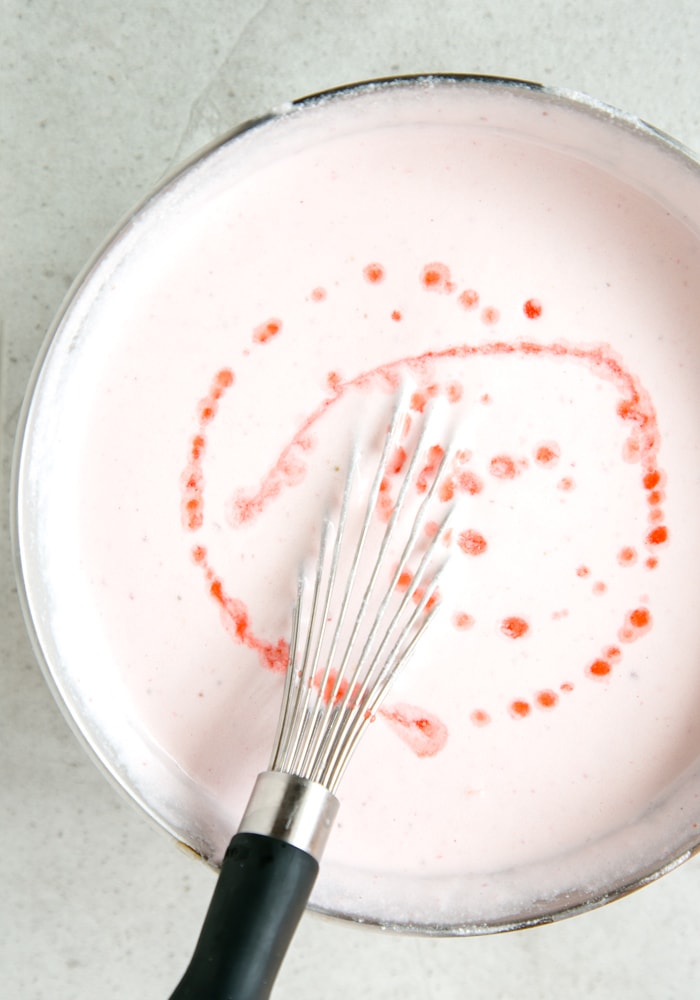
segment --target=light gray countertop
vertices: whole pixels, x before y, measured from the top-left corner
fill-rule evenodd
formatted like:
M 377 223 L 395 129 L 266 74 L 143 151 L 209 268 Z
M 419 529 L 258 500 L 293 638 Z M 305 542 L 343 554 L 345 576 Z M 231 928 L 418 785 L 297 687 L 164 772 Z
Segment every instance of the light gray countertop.
M 700 151 L 700 6 L 696 0 L 530 0 L 444 0 L 440 5 L 396 0 L 381 3 L 310 0 L 164 0 L 157 4 L 6 0 L 2 16 L 2 320 L 0 339 L 3 481 L 8 484 L 17 415 L 35 354 L 71 280 L 114 224 L 182 157 L 232 125 L 292 98 L 358 79 L 414 72 L 464 72 L 516 77 L 584 92 L 645 119 Z M 213 874 L 182 852 L 117 795 L 85 755 L 63 720 L 37 668 L 21 618 L 11 571 L 6 497 L 2 509 L 1 729 L 2 735 L 2 901 L 0 905 L 0 993 L 9 1000 L 165 999 L 189 955 L 213 886 Z M 458 940 L 399 937 L 310 915 L 304 919 L 274 992 L 276 998 L 464 998 L 616 998 L 690 998 L 700 996 L 700 858 L 638 893 L 573 920 L 503 936 Z

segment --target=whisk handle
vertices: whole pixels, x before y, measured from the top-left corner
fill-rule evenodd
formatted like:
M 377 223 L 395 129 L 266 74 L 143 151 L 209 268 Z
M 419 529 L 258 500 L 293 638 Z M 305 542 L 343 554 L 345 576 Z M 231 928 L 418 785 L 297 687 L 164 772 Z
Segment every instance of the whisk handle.
M 318 861 L 304 850 L 275 837 L 253 833 L 238 832 L 232 839 L 226 853 L 215 889 L 192 959 L 170 1000 L 265 1000 L 269 997 L 280 966 L 308 900 L 319 869 Z

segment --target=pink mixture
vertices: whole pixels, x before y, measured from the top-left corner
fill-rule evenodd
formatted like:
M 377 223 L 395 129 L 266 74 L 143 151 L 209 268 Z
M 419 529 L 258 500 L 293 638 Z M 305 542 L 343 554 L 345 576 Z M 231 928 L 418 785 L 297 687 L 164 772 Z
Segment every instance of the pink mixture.
M 63 504 L 46 529 L 63 536 L 96 655 L 75 669 L 75 683 L 90 674 L 96 700 L 104 690 L 133 724 L 113 728 L 136 770 L 163 756 L 192 782 L 191 827 L 202 801 L 223 818 L 207 844 L 217 854 L 238 820 L 256 773 L 266 767 L 281 693 L 296 567 L 320 512 L 326 482 L 338 473 L 351 432 L 407 371 L 415 381 L 414 412 L 438 396 L 461 421 L 460 448 L 440 487 L 442 499 L 461 496 L 451 580 L 434 627 L 373 724 L 340 789 L 341 809 L 317 895 L 322 906 L 420 916 L 457 912 L 461 877 L 485 888 L 484 910 L 523 906 L 539 889 L 535 876 L 487 898 L 493 874 L 562 860 L 633 824 L 698 758 L 699 632 L 691 598 L 700 588 L 700 445 L 699 236 L 672 212 L 623 178 L 635 166 L 633 145 L 609 173 L 551 146 L 588 127 L 562 108 L 498 98 L 487 89 L 465 107 L 460 90 L 385 93 L 316 111 L 290 141 L 282 118 L 223 150 L 167 196 L 97 273 L 93 298 L 72 323 L 93 339 L 74 363 L 65 428 L 75 453 L 59 476 Z M 55 596 L 58 633 L 70 633 L 69 598 Z M 678 821 L 697 828 L 698 812 Z M 393 468 L 384 491 L 390 505 Z

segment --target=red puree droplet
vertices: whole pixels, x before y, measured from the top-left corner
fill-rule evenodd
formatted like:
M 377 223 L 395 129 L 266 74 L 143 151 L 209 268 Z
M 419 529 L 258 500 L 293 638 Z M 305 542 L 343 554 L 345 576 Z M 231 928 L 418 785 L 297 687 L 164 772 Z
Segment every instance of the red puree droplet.
M 460 294 L 458 300 L 461 306 L 467 310 L 475 309 L 479 302 L 479 295 L 475 290 L 467 289 Z
M 557 463 L 560 456 L 560 448 L 556 442 L 551 441 L 549 442 L 544 442 L 537 447 L 535 451 L 535 459 L 537 463 L 543 466 L 551 466 Z
M 441 599 L 441 593 L 437 588 L 430 596 L 426 602 L 424 608 L 424 612 L 430 612 Z M 425 588 L 419 587 L 414 594 L 413 598 L 414 603 L 418 604 L 422 601 L 425 594 Z
M 538 299 L 530 298 L 524 304 L 523 309 L 526 316 L 530 319 L 535 319 L 540 317 L 542 313 L 542 306 Z
M 394 310 L 391 314 L 391 319 L 394 321 L 399 321 L 402 319 L 402 315 L 400 311 L 396 310 Z
M 558 700 L 558 696 L 554 691 L 547 689 L 537 693 L 535 699 L 538 706 L 546 709 L 550 709 L 556 707 Z
M 416 707 L 405 704 L 398 704 L 393 706 L 380 709 L 380 715 L 387 721 L 397 734 L 410 748 L 419 757 L 432 757 L 442 750 L 447 741 L 448 733 L 447 727 L 439 718 Z
M 449 294 L 453 292 L 455 287 L 451 279 L 449 268 L 444 263 L 438 262 L 435 262 L 425 265 L 421 273 L 421 281 L 426 290 L 433 291 L 445 294 Z
M 627 613 L 624 624 L 618 633 L 619 639 L 623 642 L 631 642 L 635 641 L 650 630 L 652 626 L 652 617 L 648 608 L 644 607 L 639 607 Z
M 427 404 L 427 400 L 424 394 L 416 391 L 411 397 L 410 406 L 413 411 L 421 413 L 423 412 Z
M 602 581 L 598 581 L 593 584 L 592 590 L 595 595 L 600 595 L 606 592 L 607 588 L 606 584 Z
M 192 440 L 191 447 L 191 457 L 195 460 L 200 459 L 205 447 L 205 439 L 203 435 L 195 435 Z
M 522 618 L 513 616 L 504 619 L 501 624 L 500 630 L 503 634 L 512 639 L 520 638 L 526 635 L 529 631 L 529 624 Z
M 327 294 L 325 288 L 319 286 L 313 289 L 311 293 L 311 297 L 312 301 L 319 302 L 326 300 Z
M 660 484 L 661 478 L 661 473 L 655 469 L 647 472 L 643 478 L 643 484 L 646 490 L 653 490 Z
M 668 529 L 664 526 L 659 526 L 655 528 L 647 535 L 646 540 L 649 545 L 662 545 L 668 541 Z
M 529 715 L 531 710 L 531 706 L 527 701 L 521 700 L 514 700 L 511 704 L 509 708 L 511 715 L 515 718 L 523 718 Z
M 323 690 L 321 692 L 321 686 L 324 679 L 325 670 L 319 670 L 314 677 L 313 682 L 319 692 L 324 703 L 328 704 L 333 696 L 333 704 L 337 705 L 344 699 L 349 687 L 348 681 L 344 679 L 339 683 L 334 696 L 338 676 L 337 671 L 330 670 Z M 360 685 L 356 684 L 352 696 L 347 700 L 351 707 L 353 703 L 353 697 L 356 698 L 360 691 Z
M 467 530 L 459 534 L 457 541 L 460 548 L 466 555 L 476 556 L 484 553 L 487 548 L 487 542 L 483 535 L 474 530 Z
M 577 576 L 582 577 L 580 578 L 586 577 L 590 574 L 590 570 L 586 565 L 582 565 L 577 568 L 576 572 Z
M 402 470 L 406 461 L 407 455 L 405 448 L 399 446 L 394 453 L 387 470 L 392 474 L 399 474 Z
M 617 559 L 620 565 L 627 566 L 634 564 L 637 559 L 637 553 L 633 546 L 625 546 L 619 551 Z
M 478 495 L 483 489 L 483 482 L 477 474 L 471 471 L 465 471 L 459 473 L 456 478 L 457 485 L 460 491 L 472 495 Z
M 651 617 L 647 608 L 639 608 L 630 613 L 630 623 L 636 628 L 644 628 L 650 623 Z
M 433 479 L 444 456 L 444 449 L 439 445 L 434 445 L 429 450 L 427 463 L 418 476 L 416 483 L 416 487 L 419 493 L 423 493 L 427 491 L 430 483 Z
M 619 416 L 624 420 L 633 420 L 636 411 L 635 400 L 627 398 L 619 401 L 616 407 L 616 410 Z
M 282 328 L 282 321 L 278 319 L 271 319 L 256 327 L 253 333 L 253 340 L 258 343 L 265 343 L 279 334 Z
M 377 503 L 377 512 L 380 518 L 384 523 L 388 523 L 394 509 L 394 501 L 390 492 L 390 485 L 388 480 L 385 476 L 380 485 L 380 491 Z
M 557 488 L 565 492 L 569 492 L 573 490 L 575 485 L 573 479 L 570 477 L 563 477 L 557 484 Z
M 610 673 L 612 669 L 610 663 L 605 660 L 597 659 L 590 664 L 587 671 L 592 678 L 599 679 L 607 677 Z
M 504 479 L 513 479 L 520 474 L 522 466 L 521 462 L 517 463 L 512 457 L 505 455 L 500 455 L 493 457 L 490 463 L 490 472 L 495 478 Z
M 341 378 L 338 372 L 332 371 L 326 375 L 326 382 L 329 388 L 334 392 L 338 393 L 341 388 Z
M 200 403 L 199 414 L 200 423 L 204 424 L 209 422 L 213 419 L 217 412 L 216 397 L 212 395 Z
M 453 622 L 456 628 L 460 630 L 466 630 L 472 627 L 476 621 L 473 616 L 465 612 L 456 612 L 453 618 Z
M 471 713 L 470 718 L 474 725 L 479 726 L 488 725 L 491 721 L 490 715 L 485 711 L 481 709 L 476 709 Z
M 487 325 L 494 325 L 499 322 L 500 316 L 499 310 L 493 307 L 485 307 L 482 311 L 481 316 L 482 322 Z
M 454 480 L 450 475 L 444 479 L 440 485 L 438 494 L 439 498 L 442 502 L 447 502 L 453 499 L 455 491 L 455 484 Z
M 364 269 L 363 273 L 366 280 L 370 283 L 376 284 L 384 280 L 385 276 L 385 270 L 383 266 L 376 262 L 374 262 L 367 265 Z
M 623 443 L 622 454 L 625 461 L 632 464 L 640 461 L 641 457 L 641 443 L 637 434 L 633 434 Z

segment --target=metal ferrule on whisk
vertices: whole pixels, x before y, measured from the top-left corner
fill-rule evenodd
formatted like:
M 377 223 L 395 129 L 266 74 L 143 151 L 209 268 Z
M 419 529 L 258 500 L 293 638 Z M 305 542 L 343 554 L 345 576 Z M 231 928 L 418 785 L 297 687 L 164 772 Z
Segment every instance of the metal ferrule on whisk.
M 251 833 L 274 837 L 300 849 L 311 855 L 316 861 L 320 860 L 339 806 L 338 799 L 319 783 L 281 772 L 267 771 L 261 773 L 258 777 L 238 830 L 239 833 Z

